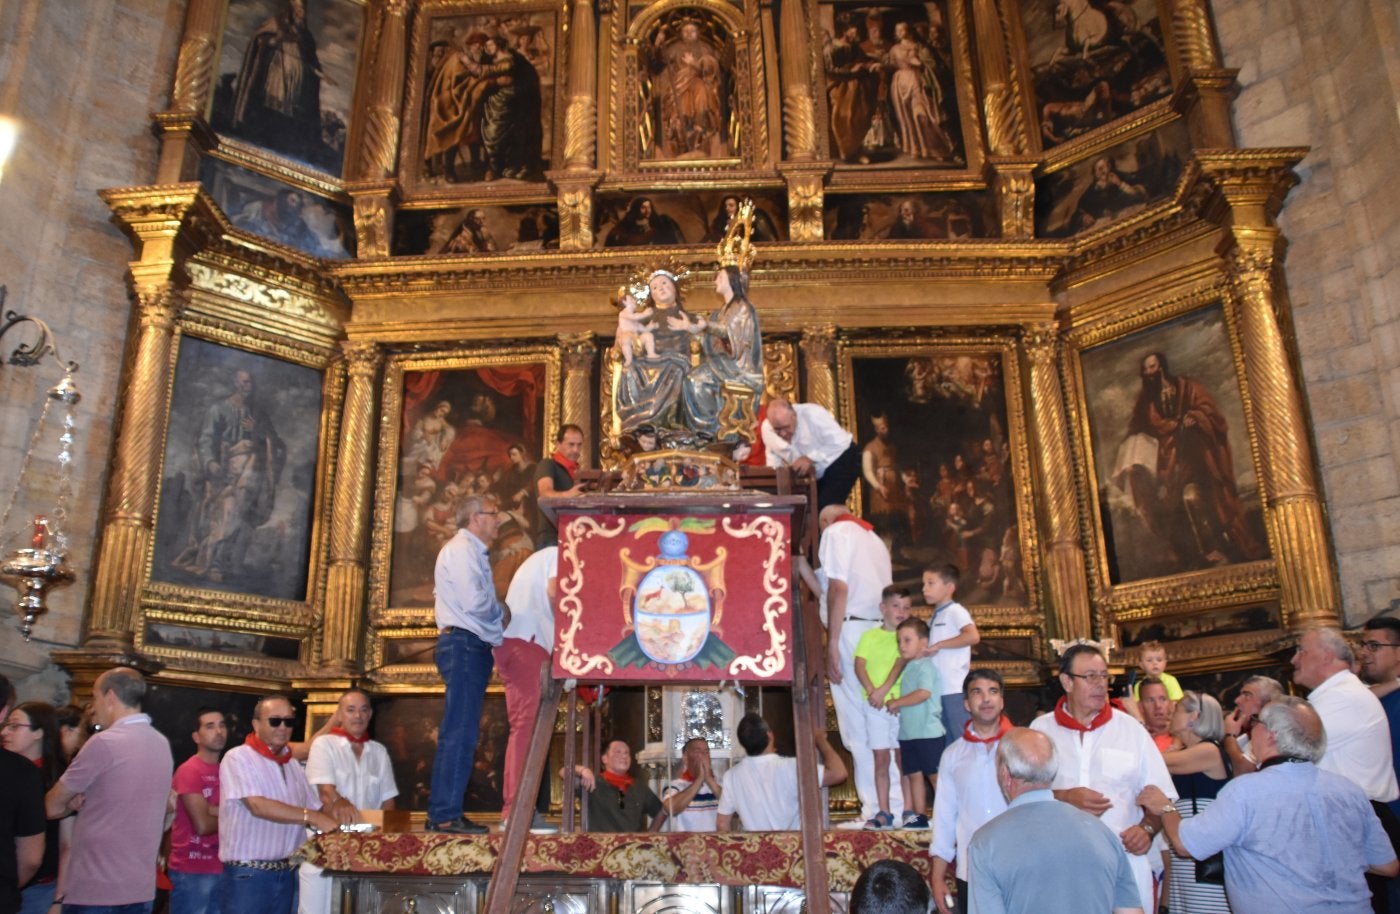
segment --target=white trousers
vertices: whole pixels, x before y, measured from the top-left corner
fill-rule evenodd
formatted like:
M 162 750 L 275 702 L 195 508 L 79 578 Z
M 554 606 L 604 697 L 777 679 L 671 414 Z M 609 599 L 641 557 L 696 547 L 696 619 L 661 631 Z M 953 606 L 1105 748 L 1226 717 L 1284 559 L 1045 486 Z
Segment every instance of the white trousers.
M 854 657 L 855 647 L 864 633 L 881 623 L 847 618 L 842 625 L 839 652 L 843 682 L 830 684 L 832 699 L 843 744 L 851 754 L 854 786 L 860 803 L 862 821 L 874 817 L 881 808 L 876 791 L 873 751 L 867 743 L 862 688 L 855 674 Z M 904 806 L 898 766 L 891 755 L 889 809 L 898 823 Z

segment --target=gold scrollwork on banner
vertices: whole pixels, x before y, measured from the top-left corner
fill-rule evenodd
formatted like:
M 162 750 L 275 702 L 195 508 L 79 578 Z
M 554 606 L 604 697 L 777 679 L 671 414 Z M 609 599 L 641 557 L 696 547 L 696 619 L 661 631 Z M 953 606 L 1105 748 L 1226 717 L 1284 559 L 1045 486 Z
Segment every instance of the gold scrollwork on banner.
M 788 560 L 786 532 L 782 524 L 772 517 L 758 517 L 741 526 L 731 518 L 724 518 L 722 522 L 725 531 L 733 537 L 758 539 L 761 546 L 767 545 L 768 555 L 764 561 L 762 583 L 765 592 L 762 630 L 769 635 L 769 646 L 762 654 L 737 656 L 729 664 L 727 672 L 734 676 L 747 672 L 760 677 L 769 678 L 784 670 L 786 663 L 787 636 L 778 627 L 777 620 L 791 612 L 789 581 L 778 572 Z
M 578 560 L 578 544 L 593 537 L 612 539 L 619 537 L 628 529 L 627 518 L 619 517 L 606 519 L 616 523 L 615 528 L 590 517 L 575 517 L 570 520 L 567 533 L 560 538 L 560 566 L 575 569 L 575 573 L 560 577 L 558 581 L 559 599 L 559 611 L 568 621 L 567 626 L 559 632 L 557 649 L 560 666 L 573 677 L 580 677 L 593 672 L 611 674 L 615 668 L 613 661 L 605 655 L 585 654 L 576 647 L 575 640 L 583 625 L 584 609 L 580 594 L 583 588 L 582 564 Z

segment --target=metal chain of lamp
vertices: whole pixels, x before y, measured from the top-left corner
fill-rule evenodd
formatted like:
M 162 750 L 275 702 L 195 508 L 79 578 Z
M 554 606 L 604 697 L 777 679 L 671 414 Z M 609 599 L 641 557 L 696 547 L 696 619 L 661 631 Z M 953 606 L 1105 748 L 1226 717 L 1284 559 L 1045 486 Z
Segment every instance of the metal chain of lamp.
M 37 340 L 21 342 L 8 359 L 10 365 L 37 366 L 47 354 L 63 364 L 65 373 L 60 382 L 46 391 L 41 412 L 22 461 L 19 475 L 0 519 L 0 530 L 5 534 L 4 555 L 0 557 L 0 574 L 11 578 L 20 595 L 15 607 L 22 620 L 21 631 L 26 641 L 30 639 L 36 619 L 48 609 L 44 600 L 50 588 L 73 581 L 75 576 L 67 564 L 69 540 L 66 530 L 68 505 L 71 498 L 77 404 L 82 398 L 74 380 L 78 363 L 60 359 L 51 329 L 41 320 L 8 311 L 0 325 L 0 338 L 16 327 L 28 325 L 39 334 Z M 10 525 L 11 515 L 22 494 L 30 491 L 33 484 L 31 469 L 35 452 L 47 446 L 50 419 L 56 405 L 59 413 L 56 459 L 58 475 L 52 508 L 32 515 L 32 523 L 12 531 Z M 8 551 L 15 541 L 28 536 L 28 546 Z M 0 308 L 5 301 L 5 288 L 0 285 Z

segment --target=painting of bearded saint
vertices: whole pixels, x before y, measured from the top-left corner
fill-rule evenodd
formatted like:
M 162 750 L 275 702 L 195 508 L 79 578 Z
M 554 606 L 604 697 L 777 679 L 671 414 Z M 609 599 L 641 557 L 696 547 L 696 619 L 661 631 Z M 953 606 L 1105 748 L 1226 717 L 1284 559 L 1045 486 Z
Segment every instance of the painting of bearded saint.
M 1218 308 L 1164 327 L 1085 354 L 1084 363 L 1096 457 L 1101 470 L 1100 494 L 1112 577 L 1118 582 L 1263 559 L 1268 555 L 1238 387 Z M 1111 383 L 1106 370 L 1118 373 Z
M 652 58 L 655 138 L 652 156 L 664 160 L 721 158 L 735 153 L 727 138 L 729 74 L 714 43 L 703 34 L 698 21 L 687 19 L 680 23 L 678 36 L 673 25 L 663 25 L 654 37 Z

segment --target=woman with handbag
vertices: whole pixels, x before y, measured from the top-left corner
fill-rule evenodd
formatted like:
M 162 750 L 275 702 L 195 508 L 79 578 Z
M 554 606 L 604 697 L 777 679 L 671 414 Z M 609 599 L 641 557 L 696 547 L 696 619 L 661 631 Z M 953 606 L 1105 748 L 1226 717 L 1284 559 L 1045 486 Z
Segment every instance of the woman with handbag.
M 1220 743 L 1223 735 L 1223 713 L 1217 700 L 1208 694 L 1186 691 L 1177 703 L 1169 724 L 1169 732 L 1181 747 L 1164 753 L 1164 759 L 1173 779 L 1178 795 L 1175 805 L 1183 819 L 1195 814 L 1209 805 L 1232 775 L 1229 759 Z M 1225 893 L 1222 855 L 1199 861 L 1172 853 L 1168 910 L 1173 914 L 1228 914 L 1230 908 Z

